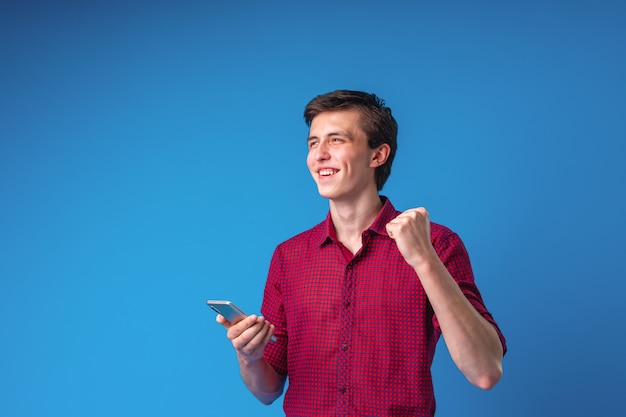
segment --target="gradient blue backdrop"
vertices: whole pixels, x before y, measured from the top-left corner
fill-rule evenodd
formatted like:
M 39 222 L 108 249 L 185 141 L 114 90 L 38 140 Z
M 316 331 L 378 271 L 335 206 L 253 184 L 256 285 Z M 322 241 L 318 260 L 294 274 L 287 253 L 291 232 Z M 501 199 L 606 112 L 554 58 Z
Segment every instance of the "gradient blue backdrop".
M 218 416 L 281 416 L 282 401 L 265 408 L 240 383 L 234 352 L 204 301 L 209 298 L 230 298 L 250 313 L 259 311 L 268 264 L 275 245 L 321 220 L 328 211 L 305 167 L 307 129 L 302 120 L 302 108 L 311 97 L 342 87 L 377 92 L 393 109 L 400 126 L 398 155 L 385 192 L 400 210 L 425 205 L 434 220 L 457 230 L 467 245 L 484 298 L 509 340 L 503 381 L 487 393 L 471 386 L 453 366 L 442 342 L 433 366 L 439 416 L 622 416 L 626 331 L 624 320 L 624 200 L 626 120 L 626 7 L 619 1 L 430 2 L 420 1 L 214 2 L 210 1 L 44 2 L 3 0 L 0 8 L 0 416 Z

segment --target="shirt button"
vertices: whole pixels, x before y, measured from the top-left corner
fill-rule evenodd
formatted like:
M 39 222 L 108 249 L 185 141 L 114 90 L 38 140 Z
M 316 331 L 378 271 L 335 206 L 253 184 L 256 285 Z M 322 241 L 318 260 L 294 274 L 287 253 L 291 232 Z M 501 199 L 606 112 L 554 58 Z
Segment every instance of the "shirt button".
M 344 393 L 346 392 L 347 388 L 344 386 L 343 386 L 339 388 L 339 392 L 343 394 Z
M 343 352 L 344 351 L 348 350 L 348 344 L 344 344 L 342 347 Z
M 349 301 L 345 301 L 347 302 L 344 302 L 344 307 L 347 308 L 350 306 L 350 302 Z

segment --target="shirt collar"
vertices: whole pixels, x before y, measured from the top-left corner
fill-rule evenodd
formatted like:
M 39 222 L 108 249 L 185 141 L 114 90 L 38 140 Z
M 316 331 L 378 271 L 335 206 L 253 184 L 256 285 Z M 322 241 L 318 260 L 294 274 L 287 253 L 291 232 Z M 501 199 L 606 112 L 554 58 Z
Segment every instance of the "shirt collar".
M 383 207 L 374 221 L 367 229 L 379 235 L 388 236 L 386 228 L 387 223 L 397 216 L 397 213 L 394 207 L 388 198 L 384 196 L 380 196 Z M 319 246 L 322 246 L 327 243 L 337 241 L 336 231 L 333 224 L 330 212 L 330 210 L 325 220 L 321 224 L 319 240 Z

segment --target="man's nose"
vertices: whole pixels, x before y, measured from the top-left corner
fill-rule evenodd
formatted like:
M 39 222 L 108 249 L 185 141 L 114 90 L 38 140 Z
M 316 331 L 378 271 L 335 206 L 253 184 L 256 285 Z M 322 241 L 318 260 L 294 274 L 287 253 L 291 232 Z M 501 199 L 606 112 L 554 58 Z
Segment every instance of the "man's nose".
M 324 160 L 329 158 L 328 145 L 326 141 L 322 140 L 323 141 L 320 141 L 316 149 L 316 154 L 315 156 L 317 160 Z

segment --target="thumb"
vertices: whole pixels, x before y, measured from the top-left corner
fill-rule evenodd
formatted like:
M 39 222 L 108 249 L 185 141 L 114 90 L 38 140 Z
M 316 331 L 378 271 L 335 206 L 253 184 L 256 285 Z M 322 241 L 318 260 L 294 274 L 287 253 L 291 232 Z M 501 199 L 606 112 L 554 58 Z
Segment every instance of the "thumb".
M 216 317 L 216 322 L 220 324 L 227 329 L 231 327 L 231 323 L 223 316 L 220 314 L 219 313 Z

